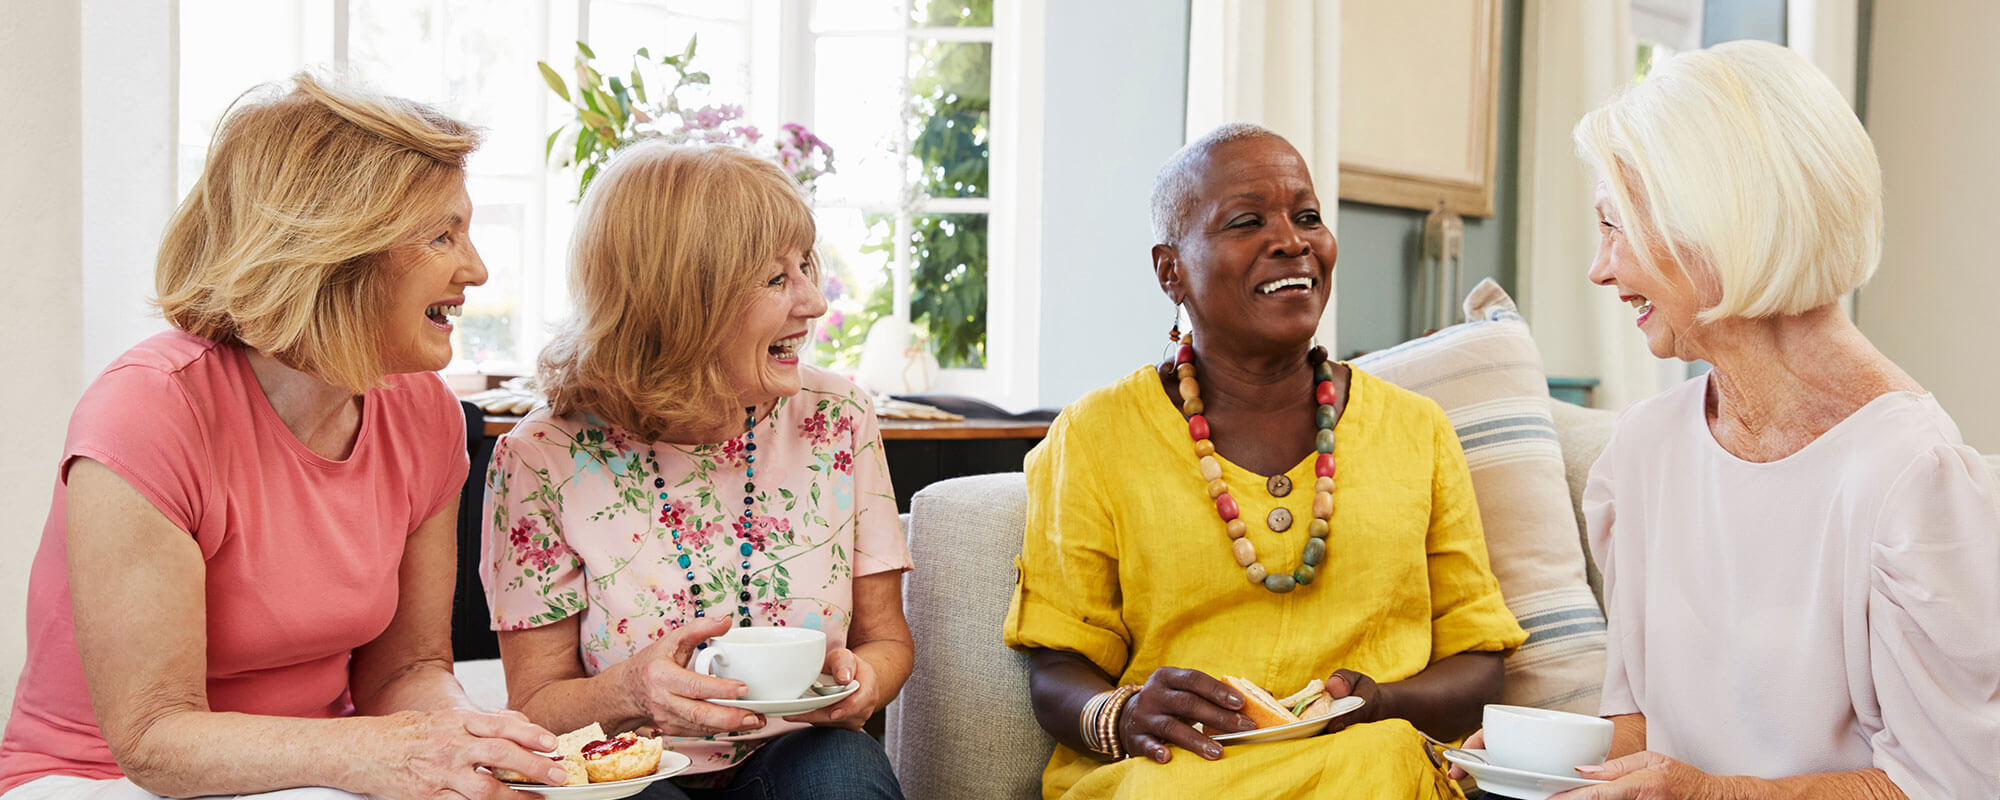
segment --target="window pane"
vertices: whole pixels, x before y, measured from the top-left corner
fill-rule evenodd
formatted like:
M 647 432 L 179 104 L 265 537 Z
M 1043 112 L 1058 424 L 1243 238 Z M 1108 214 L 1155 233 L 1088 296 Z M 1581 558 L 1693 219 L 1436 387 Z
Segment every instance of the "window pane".
M 991 27 L 993 23 L 992 0 L 917 0 L 912 10 L 912 22 L 919 27 Z
M 983 214 L 944 214 L 913 217 L 910 241 L 912 262 L 911 279 L 911 317 L 917 328 L 928 333 L 931 349 L 942 367 L 984 367 L 986 351 L 987 269 L 987 216 Z
M 286 80 L 303 65 L 330 58 L 332 37 L 311 33 L 330 26 L 331 20 L 314 17 L 299 3 L 273 3 L 266 0 L 184 0 L 180 3 L 179 80 L 177 154 L 177 197 L 185 195 L 201 172 L 215 127 L 226 110 L 243 92 L 260 83 Z
M 693 37 L 696 47 L 692 69 L 709 74 L 708 86 L 691 85 L 678 94 L 684 107 L 692 109 L 708 105 L 741 105 L 748 108 L 761 99 L 752 96 L 747 4 L 735 2 L 643 2 L 623 0 L 594 0 L 590 6 L 590 45 L 597 55 L 596 68 L 605 75 L 626 75 L 633 68 L 633 56 L 640 47 L 648 49 L 651 59 L 644 74 L 652 102 L 659 103 L 677 76 L 671 69 L 658 65 L 658 58 L 682 53 Z M 574 58 L 574 52 L 563 55 L 563 59 Z
M 911 87 L 914 115 L 910 133 L 917 180 L 924 194 L 939 198 L 984 197 L 988 192 L 989 133 L 991 118 L 991 43 L 954 43 L 927 41 L 912 44 Z
M 815 0 L 811 28 L 816 32 L 866 30 L 901 30 L 910 12 L 910 0 Z
M 819 250 L 829 311 L 817 324 L 809 362 L 822 366 L 850 370 L 857 366 L 861 344 L 874 320 L 892 313 L 893 297 L 889 267 L 894 255 L 888 244 L 894 216 L 890 214 L 867 214 L 858 209 L 821 207 L 815 212 L 821 241 Z
M 900 47 L 879 37 L 823 37 L 817 42 L 813 132 L 832 146 L 836 171 L 817 180 L 817 197 L 830 204 L 873 204 L 893 207 L 901 203 L 904 169 L 897 156 L 902 113 L 903 60 Z

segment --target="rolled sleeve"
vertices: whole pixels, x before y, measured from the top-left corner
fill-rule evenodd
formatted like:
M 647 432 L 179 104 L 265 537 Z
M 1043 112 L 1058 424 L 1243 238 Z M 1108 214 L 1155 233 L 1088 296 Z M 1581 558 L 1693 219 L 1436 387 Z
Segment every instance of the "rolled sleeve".
M 1046 440 L 1029 454 L 1026 465 L 1028 496 L 1026 529 L 1021 555 L 1017 560 L 1018 580 L 1003 631 L 1006 645 L 1019 649 L 1046 648 L 1079 653 L 1113 676 L 1121 675 L 1130 658 L 1130 635 L 1121 618 L 1121 595 L 1118 584 L 1117 531 L 1089 461 L 1068 435 L 1067 420 L 1059 419 L 1052 427 Z
M 1871 672 L 1880 709 L 1880 727 L 1869 734 L 1875 764 L 1911 799 L 2000 797 L 2000 638 L 1993 635 L 1993 620 L 2000 617 L 2000 495 L 1993 474 L 1969 447 L 1940 445 L 1908 467 L 1888 492 L 1872 546 L 1868 608 Z

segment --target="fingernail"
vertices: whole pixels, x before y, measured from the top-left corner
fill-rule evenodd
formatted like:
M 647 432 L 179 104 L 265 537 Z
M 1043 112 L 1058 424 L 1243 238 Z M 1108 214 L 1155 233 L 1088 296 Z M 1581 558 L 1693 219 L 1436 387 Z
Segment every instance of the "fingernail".
M 1578 766 L 1574 768 L 1579 772 L 1587 774 L 1595 774 L 1603 771 L 1602 766 Z
M 557 744 L 557 737 L 546 734 L 538 738 L 538 746 L 544 750 L 552 750 L 556 748 Z
M 560 785 L 568 782 L 568 774 L 567 769 L 557 768 L 549 770 L 547 774 L 550 782 Z
M 1152 751 L 1152 757 L 1158 763 L 1164 764 L 1168 762 L 1168 754 L 1164 747 L 1155 747 Z
M 1236 727 L 1240 729 L 1248 729 L 1254 727 L 1254 722 L 1245 716 L 1238 715 L 1236 718 Z
M 1221 748 L 1215 745 L 1211 745 L 1204 748 L 1205 754 L 1211 759 L 1218 759 L 1221 755 Z
M 741 725 L 743 730 L 750 730 L 759 727 L 757 720 L 755 716 L 747 716 L 742 719 Z

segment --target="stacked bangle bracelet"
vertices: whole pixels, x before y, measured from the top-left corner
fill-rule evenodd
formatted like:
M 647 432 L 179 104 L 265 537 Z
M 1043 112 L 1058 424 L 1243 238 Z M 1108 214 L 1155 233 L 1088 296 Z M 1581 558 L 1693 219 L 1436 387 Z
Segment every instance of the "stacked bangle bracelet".
M 1113 760 L 1120 760 L 1127 756 L 1117 734 L 1118 726 L 1127 701 L 1141 689 L 1138 685 L 1124 685 L 1097 694 L 1087 702 L 1080 716 L 1080 731 L 1085 745 L 1092 751 Z

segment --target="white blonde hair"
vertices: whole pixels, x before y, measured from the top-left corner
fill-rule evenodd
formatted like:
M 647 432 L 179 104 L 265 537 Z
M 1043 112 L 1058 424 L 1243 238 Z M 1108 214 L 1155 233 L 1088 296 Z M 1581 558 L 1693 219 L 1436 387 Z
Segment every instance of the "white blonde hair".
M 1721 287 L 1720 301 L 1700 314 L 1701 321 L 1797 314 L 1832 303 L 1870 279 L 1880 260 L 1883 220 L 1881 171 L 1870 137 L 1832 83 L 1803 57 L 1779 45 L 1741 40 L 1678 55 L 1655 67 L 1644 81 L 1580 120 L 1573 133 L 1580 153 L 1608 187 L 1641 267 L 1658 275 L 1662 256 Z

